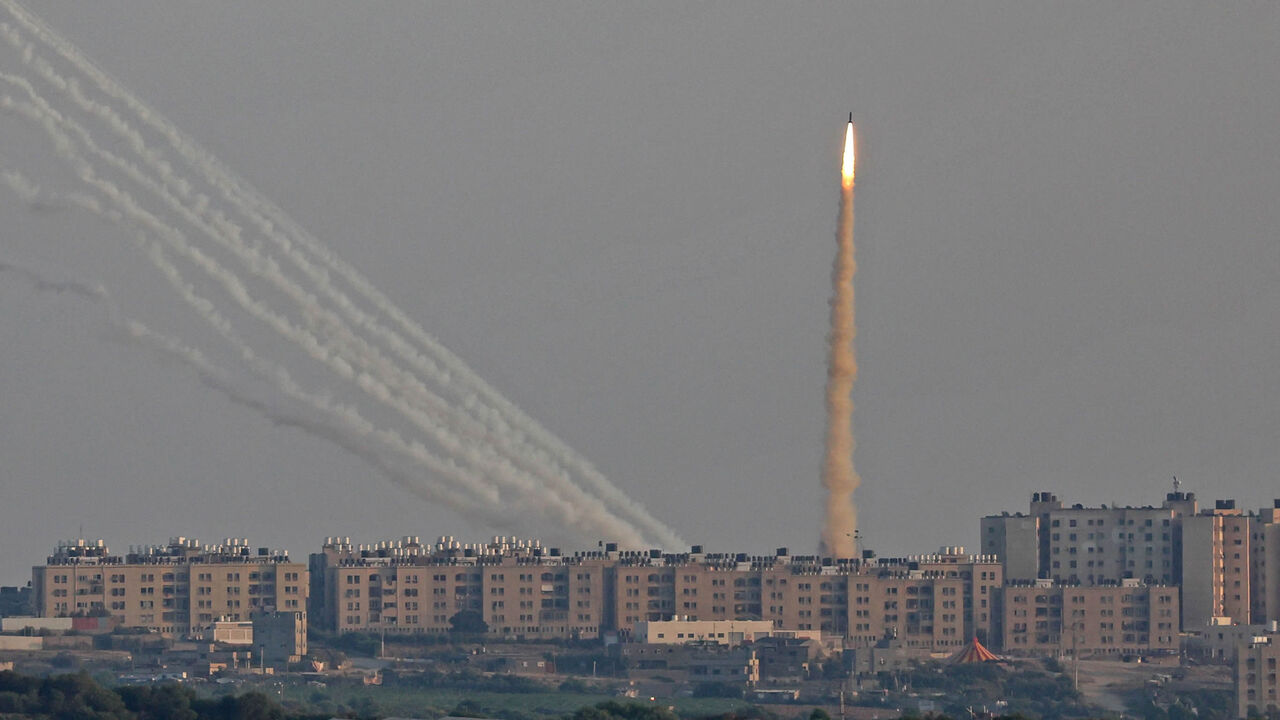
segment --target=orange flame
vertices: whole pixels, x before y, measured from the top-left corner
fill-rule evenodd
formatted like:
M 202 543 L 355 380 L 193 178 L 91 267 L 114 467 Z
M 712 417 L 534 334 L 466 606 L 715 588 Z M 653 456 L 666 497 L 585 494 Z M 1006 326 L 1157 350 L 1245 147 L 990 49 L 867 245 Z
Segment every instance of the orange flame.
M 854 125 L 850 122 L 847 127 L 843 157 L 842 174 L 842 184 L 848 187 L 854 185 L 856 163 L 855 158 Z

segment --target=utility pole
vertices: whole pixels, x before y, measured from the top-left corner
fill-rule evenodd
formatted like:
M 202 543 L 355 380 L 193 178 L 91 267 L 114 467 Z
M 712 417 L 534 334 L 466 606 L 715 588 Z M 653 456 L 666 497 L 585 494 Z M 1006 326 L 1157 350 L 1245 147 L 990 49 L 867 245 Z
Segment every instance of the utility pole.
M 1078 692 L 1079 690 L 1079 666 L 1078 643 L 1078 623 L 1072 622 L 1073 635 L 1072 633 L 1073 678 L 1073 689 Z

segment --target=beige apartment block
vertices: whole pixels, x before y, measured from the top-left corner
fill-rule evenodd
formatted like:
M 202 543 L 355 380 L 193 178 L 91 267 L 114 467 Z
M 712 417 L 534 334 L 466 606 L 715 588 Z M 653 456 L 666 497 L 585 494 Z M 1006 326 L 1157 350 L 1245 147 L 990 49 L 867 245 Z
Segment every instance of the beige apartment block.
M 123 627 L 142 628 L 170 635 L 193 636 L 218 620 L 248 621 L 253 612 L 305 612 L 309 588 L 308 571 L 303 564 L 290 562 L 286 552 L 251 548 L 245 539 L 230 539 L 219 545 L 205 546 L 195 540 L 178 537 L 165 546 L 136 547 L 124 556 L 112 555 L 102 541 L 79 540 L 60 544 L 44 565 L 33 567 L 33 595 L 36 613 L 41 616 L 107 615 L 116 619 Z
M 1002 649 L 1007 654 L 1060 655 L 1172 654 L 1179 651 L 1179 596 L 1177 587 L 1162 585 L 1144 585 L 1133 579 L 1110 585 L 1059 585 L 1047 579 L 1030 584 L 1010 584 L 1003 589 L 1004 636 Z
M 773 556 L 703 553 L 697 545 L 689 553 L 667 554 L 656 551 L 619 551 L 612 545 L 567 556 L 533 542 L 502 538 L 484 544 L 462 545 L 447 537 L 428 547 L 412 538 L 357 547 L 344 538 L 329 538 L 321 552 L 311 556 L 312 572 L 324 578 L 311 613 L 337 632 L 449 632 L 454 613 L 470 609 L 483 619 L 491 636 L 532 639 L 593 638 L 609 632 L 630 640 L 639 625 L 680 619 L 689 622 L 761 621 L 778 631 L 813 633 L 843 644 L 871 644 L 891 635 L 926 651 L 957 649 L 975 635 L 988 643 L 999 637 L 1001 568 L 995 557 L 967 555 L 961 548 L 947 548 L 938 554 L 894 559 L 834 560 L 810 556 L 791 556 L 782 548 Z
M 735 559 L 723 558 L 709 560 L 701 553 L 692 553 L 689 562 L 683 565 L 674 573 L 673 614 L 694 620 L 721 621 L 733 619 L 736 615 L 735 606 L 748 602 L 750 598 L 734 599 L 736 594 L 741 597 L 746 585 L 737 585 L 736 581 L 744 577 L 739 573 L 738 564 Z M 624 613 L 619 617 L 636 616 L 635 600 L 630 607 L 623 607 Z M 633 619 L 631 623 L 640 622 Z
M 1261 717 L 1280 708 L 1280 633 L 1270 633 L 1265 635 L 1253 637 L 1243 641 L 1237 649 L 1234 672 L 1237 718 Z
M 490 544 L 464 547 L 449 538 L 442 538 L 433 546 L 424 545 L 415 536 L 368 546 L 354 546 L 345 538 L 328 538 L 322 551 L 311 557 L 312 572 L 321 572 L 324 580 L 312 613 L 337 632 L 446 633 L 454 629 L 453 617 L 467 611 L 484 621 L 493 636 L 532 639 L 555 638 L 589 638 L 598 636 L 609 599 L 605 591 L 606 566 L 590 556 L 563 558 L 554 550 L 545 552 L 536 543 L 499 539 Z
M 983 642 L 996 643 L 1000 632 L 1000 589 L 1003 584 L 1002 567 L 994 556 L 965 554 L 962 548 L 945 548 L 938 554 L 891 561 L 849 577 L 849 622 L 848 645 L 855 648 L 868 647 L 886 639 L 895 641 L 901 647 L 939 652 L 957 649 L 976 636 Z

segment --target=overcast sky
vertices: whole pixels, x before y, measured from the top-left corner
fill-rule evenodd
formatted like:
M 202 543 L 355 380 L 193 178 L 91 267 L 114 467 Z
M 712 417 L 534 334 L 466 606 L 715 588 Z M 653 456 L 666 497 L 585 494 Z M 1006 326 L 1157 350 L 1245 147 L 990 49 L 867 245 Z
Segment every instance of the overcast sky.
M 854 392 L 861 523 L 867 546 L 889 556 L 975 544 L 981 514 L 1024 509 L 1032 490 L 1053 490 L 1069 502 L 1159 504 L 1174 475 L 1203 498 L 1235 497 L 1252 509 L 1280 495 L 1280 97 L 1280 6 L 1272 2 L 647 3 L 44 1 L 27 6 L 357 268 L 482 375 L 690 541 L 725 551 L 813 550 L 819 530 L 825 338 L 844 122 L 852 110 L 860 132 L 856 227 L 859 378 Z M 12 272 L 0 280 L 0 584 L 21 584 L 60 538 L 103 537 L 116 550 L 184 535 L 210 540 L 239 535 L 304 556 L 331 534 L 366 542 L 408 534 L 478 540 L 511 530 L 474 524 L 403 491 L 342 449 L 233 405 L 180 368 L 112 339 L 98 310 L 69 293 L 45 293 Z M 128 313 L 204 337 L 118 227 L 82 213 L 39 210 L 0 187 L 0 261 L 106 288 Z M 0 161 L 51 191 L 78 191 L 75 178 L 28 121 L 0 113 Z M 25 73 L 15 51 L 2 48 L 0 71 Z

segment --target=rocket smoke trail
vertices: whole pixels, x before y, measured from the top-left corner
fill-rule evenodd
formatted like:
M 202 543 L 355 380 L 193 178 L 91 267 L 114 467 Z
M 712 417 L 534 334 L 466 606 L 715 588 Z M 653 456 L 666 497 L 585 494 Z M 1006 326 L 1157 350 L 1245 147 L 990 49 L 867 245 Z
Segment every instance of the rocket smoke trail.
M 854 126 L 851 120 L 846 130 L 842 169 L 842 189 L 837 234 L 837 256 L 833 271 L 833 292 L 831 303 L 828 380 L 826 391 L 827 428 L 822 480 L 827 491 L 825 520 L 821 540 L 823 553 L 838 557 L 850 558 L 856 556 L 855 536 L 858 521 L 852 494 L 861 482 L 853 466 L 854 439 L 852 428 L 853 403 L 851 393 L 857 374 L 857 362 L 853 344 L 856 333 L 853 278 L 856 271 L 854 252 L 854 198 L 855 154 Z
M 127 340 L 194 370 L 200 381 L 242 407 L 335 444 L 417 495 L 455 511 L 460 518 L 502 529 L 547 533 L 556 538 L 589 541 L 605 537 L 627 547 L 681 547 L 681 539 L 566 445 L 494 389 L 354 270 L 248 185 L 13 0 L 0 0 L 0 81 L 0 121 L 15 118 L 38 127 L 57 157 L 69 165 L 80 189 L 49 191 L 14 168 L 0 167 L 0 181 L 33 210 L 80 210 L 132 231 L 130 239 L 145 262 L 202 323 L 201 343 L 153 330 L 111 306 L 111 325 Z M 84 292 L 82 286 L 46 282 L 23 268 L 0 262 L 0 274 L 28 277 L 39 290 Z

